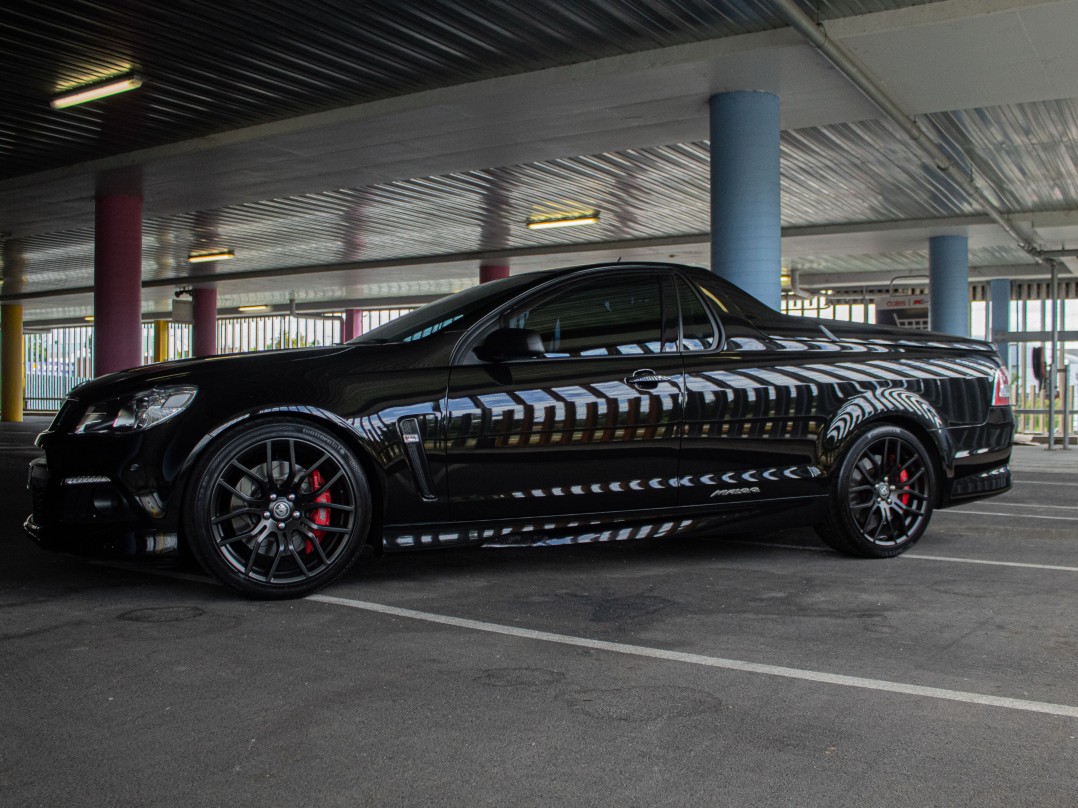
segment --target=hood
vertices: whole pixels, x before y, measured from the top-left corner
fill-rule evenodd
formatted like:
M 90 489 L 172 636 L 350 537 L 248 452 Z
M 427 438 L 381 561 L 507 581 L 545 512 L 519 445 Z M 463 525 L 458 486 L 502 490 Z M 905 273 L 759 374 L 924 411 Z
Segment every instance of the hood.
M 220 378 L 228 378 L 235 381 L 249 375 L 262 376 L 305 365 L 317 365 L 349 351 L 369 353 L 372 360 L 378 352 L 390 346 L 338 345 L 230 354 L 176 360 L 133 368 L 97 377 L 74 388 L 69 395 L 81 399 L 92 399 L 129 393 L 169 384 L 197 384 Z

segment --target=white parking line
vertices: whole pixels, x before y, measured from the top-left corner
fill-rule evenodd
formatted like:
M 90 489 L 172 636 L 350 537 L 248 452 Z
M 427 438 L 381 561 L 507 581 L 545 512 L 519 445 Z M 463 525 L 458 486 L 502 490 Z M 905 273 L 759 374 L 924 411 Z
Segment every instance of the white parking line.
M 850 687 L 932 698 L 1023 711 L 1078 718 L 1078 707 L 1066 705 L 938 688 L 750 662 L 591 639 L 406 609 L 370 602 L 317 594 L 309 596 L 307 600 L 414 620 L 500 635 L 667 661 Z
M 911 553 L 908 552 L 897 557 L 899 559 L 922 560 L 1010 567 L 1051 570 L 1056 571 L 1078 572 L 1078 567 L 1055 565 L 1048 565 L 1020 562 L 1016 562 L 936 556 Z M 729 542 L 752 546 L 796 550 L 809 552 L 832 553 L 829 548 L 812 546 L 760 542 L 740 541 Z
M 1061 571 L 1078 572 L 1078 567 L 1038 564 L 1018 562 L 1011 562 L 953 557 L 946 557 L 906 553 L 898 558 L 918 560 L 924 560 L 986 565 L 1025 568 Z
M 1078 487 L 1078 483 L 1064 482 L 1024 480 L 1019 480 L 1015 479 L 1013 483 L 1024 485 L 1052 485 L 1059 486 Z
M 1070 510 L 1078 510 L 1078 506 L 1069 506 L 1049 505 L 1037 503 L 1017 503 L 998 500 L 992 503 L 993 507 L 1025 507 Z
M 1068 521 L 1078 521 L 1078 517 L 1050 516 L 1045 515 L 1027 514 L 1004 513 L 987 511 L 965 510 L 948 508 L 944 510 L 936 511 L 934 515 L 945 514 L 960 514 L 980 516 L 999 516 L 1014 517 L 1019 516 L 1023 519 L 1034 519 Z

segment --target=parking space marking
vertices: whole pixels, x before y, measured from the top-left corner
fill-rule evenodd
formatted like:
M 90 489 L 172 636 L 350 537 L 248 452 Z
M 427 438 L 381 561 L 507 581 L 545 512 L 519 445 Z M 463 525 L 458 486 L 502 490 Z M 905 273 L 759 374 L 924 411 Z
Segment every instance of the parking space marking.
M 1078 517 L 1053 516 L 1030 514 L 1003 513 L 987 511 L 965 510 L 948 508 L 944 510 L 936 511 L 935 514 L 960 514 L 980 516 L 992 516 L 1017 517 L 1024 519 L 1036 519 L 1066 521 L 1078 521 Z
M 986 565 L 1025 568 L 1061 571 L 1078 572 L 1078 567 L 1039 564 L 1019 562 L 1012 562 L 937 556 L 906 553 L 898 558 L 925 560 Z
M 993 507 L 1026 507 L 1071 510 L 1078 510 L 1078 506 L 1071 506 L 1049 505 L 1037 503 L 1020 503 L 1000 501 L 993 502 Z
M 1036 569 L 1072 572 L 1078 572 L 1078 567 L 1003 561 L 927 555 L 908 552 L 895 557 L 901 559 L 926 560 L 947 562 Z M 834 553 L 829 548 L 812 546 L 761 542 L 739 541 L 734 543 L 743 544 L 747 546 L 763 547 L 823 553 Z
M 1052 485 L 1059 486 L 1078 487 L 1078 483 L 1066 482 L 1045 481 L 1033 480 L 1019 480 L 1015 479 L 1013 483 L 1023 485 Z
M 407 609 L 372 602 L 316 594 L 308 596 L 306 600 L 397 617 L 476 631 L 646 658 L 829 684 L 1023 711 L 1078 718 L 1078 707 L 1068 705 L 968 692 L 780 666 L 771 665 L 592 639 Z

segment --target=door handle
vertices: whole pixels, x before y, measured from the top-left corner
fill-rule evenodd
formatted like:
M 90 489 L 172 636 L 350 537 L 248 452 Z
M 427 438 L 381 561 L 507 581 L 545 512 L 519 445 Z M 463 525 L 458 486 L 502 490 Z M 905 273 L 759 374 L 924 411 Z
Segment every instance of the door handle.
M 630 376 L 623 380 L 626 384 L 643 389 L 653 389 L 662 383 L 672 383 L 671 378 L 657 373 L 651 369 L 642 369 L 635 372 Z

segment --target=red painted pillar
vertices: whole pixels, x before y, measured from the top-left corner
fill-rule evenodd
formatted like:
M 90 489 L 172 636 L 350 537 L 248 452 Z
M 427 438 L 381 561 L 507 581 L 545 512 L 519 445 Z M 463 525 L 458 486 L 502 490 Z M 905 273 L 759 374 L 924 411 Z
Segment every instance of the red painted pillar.
M 346 342 L 362 334 L 362 310 L 356 309 L 349 309 L 344 312 L 342 328 L 342 342 Z
M 499 279 L 508 278 L 510 274 L 510 268 L 508 263 L 491 263 L 483 262 L 480 266 L 480 284 Z
M 196 357 L 213 355 L 217 353 L 217 290 L 213 288 L 196 288 L 192 289 L 193 311 L 192 346 L 192 354 Z
M 97 195 L 95 207 L 94 304 L 94 374 L 100 375 L 141 365 L 141 319 L 142 199 L 140 195 Z

